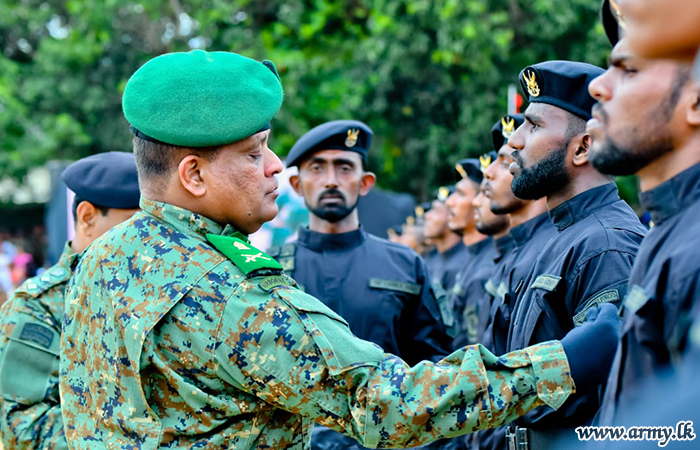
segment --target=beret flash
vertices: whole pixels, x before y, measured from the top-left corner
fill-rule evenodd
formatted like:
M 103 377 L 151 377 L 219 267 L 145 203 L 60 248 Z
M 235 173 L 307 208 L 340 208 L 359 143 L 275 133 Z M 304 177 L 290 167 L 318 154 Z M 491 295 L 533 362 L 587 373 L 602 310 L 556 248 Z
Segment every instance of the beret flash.
M 108 152 L 93 155 L 79 160 L 66 167 L 61 176 L 65 184 L 80 198 L 99 206 L 120 209 L 134 209 L 139 207 L 139 201 L 140 197 L 136 167 L 133 154 L 124 152 Z

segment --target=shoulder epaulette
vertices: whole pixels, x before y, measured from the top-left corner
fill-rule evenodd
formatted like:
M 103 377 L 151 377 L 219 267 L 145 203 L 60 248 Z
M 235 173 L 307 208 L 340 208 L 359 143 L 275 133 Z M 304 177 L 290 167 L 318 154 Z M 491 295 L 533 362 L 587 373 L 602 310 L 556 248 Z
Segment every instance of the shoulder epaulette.
M 70 278 L 70 272 L 64 268 L 56 267 L 50 269 L 39 275 L 31 278 L 27 280 L 16 290 L 15 294 L 23 294 L 35 298 L 57 285 L 64 283 Z
M 282 270 L 282 266 L 274 258 L 240 239 L 233 237 L 207 234 L 208 241 L 239 268 L 246 275 L 252 272 L 263 269 Z

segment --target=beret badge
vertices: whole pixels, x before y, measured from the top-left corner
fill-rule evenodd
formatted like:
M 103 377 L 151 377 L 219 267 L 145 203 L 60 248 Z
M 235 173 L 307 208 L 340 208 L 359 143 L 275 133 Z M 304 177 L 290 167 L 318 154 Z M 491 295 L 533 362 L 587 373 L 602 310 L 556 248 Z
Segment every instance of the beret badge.
M 534 97 L 538 97 L 540 94 L 540 89 L 539 85 L 537 81 L 535 72 L 531 71 L 526 71 L 523 75 L 524 80 L 526 84 L 526 88 L 530 96 Z
M 455 166 L 455 168 L 462 178 L 466 178 L 469 176 L 463 166 L 459 163 L 458 162 Z
M 446 201 L 450 194 L 449 188 L 445 186 L 439 187 L 437 199 L 442 202 Z
M 415 216 L 418 218 L 419 218 L 423 217 L 425 213 L 425 209 L 421 206 L 416 206 L 414 209 Z
M 511 137 L 515 130 L 515 119 L 507 117 L 501 118 L 502 132 L 502 136 L 507 140 Z
M 485 154 L 487 155 L 481 155 L 479 158 L 481 171 L 484 172 L 491 164 L 492 163 L 492 159 L 491 155 Z
M 625 29 L 626 27 L 626 23 L 625 18 L 621 11 L 620 11 L 619 7 L 615 1 L 616 0 L 610 0 L 610 7 L 620 28 Z
M 348 129 L 347 134 L 347 136 L 345 140 L 345 145 L 349 148 L 350 148 L 354 147 L 357 143 L 360 131 L 359 129 Z

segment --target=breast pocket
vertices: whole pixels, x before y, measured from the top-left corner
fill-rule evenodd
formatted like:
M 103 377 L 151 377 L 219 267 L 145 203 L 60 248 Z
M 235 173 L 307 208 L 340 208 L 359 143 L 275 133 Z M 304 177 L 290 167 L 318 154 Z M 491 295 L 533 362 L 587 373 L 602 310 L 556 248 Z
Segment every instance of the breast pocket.
M 560 337 L 561 330 L 558 325 L 558 321 L 553 311 L 553 305 L 560 301 L 561 277 L 555 275 L 545 274 L 541 274 L 535 278 L 534 282 L 529 287 L 529 295 L 530 301 L 524 314 L 524 319 L 522 327 L 522 338 L 520 342 L 523 348 L 536 343 L 542 342 Z
M 53 390 L 57 385 L 59 357 L 60 333 L 48 325 L 29 316 L 23 315 L 16 324 L 8 340 L 0 365 L 0 390 L 4 399 L 28 405 L 38 403 L 56 394 Z M 58 402 L 58 397 L 53 400 Z
M 376 303 L 373 310 L 367 310 L 366 315 L 368 321 L 367 338 L 383 347 L 388 352 L 400 355 L 398 338 L 401 319 L 405 306 L 409 300 L 410 296 L 420 294 L 421 287 L 415 284 L 393 280 L 388 280 L 376 278 L 371 278 L 368 283 L 372 298 L 376 298 Z

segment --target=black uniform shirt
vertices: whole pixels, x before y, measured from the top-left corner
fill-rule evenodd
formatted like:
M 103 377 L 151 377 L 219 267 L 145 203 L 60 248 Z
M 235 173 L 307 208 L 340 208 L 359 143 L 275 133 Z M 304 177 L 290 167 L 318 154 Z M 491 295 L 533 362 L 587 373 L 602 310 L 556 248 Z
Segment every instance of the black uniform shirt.
M 439 252 L 435 249 L 425 256 L 425 261 L 431 281 L 436 288 L 448 292 L 453 288 L 457 274 L 464 265 L 466 261 L 469 257 L 467 248 L 460 239 L 454 246 L 442 253 Z
M 626 293 L 630 271 L 640 243 L 646 232 L 633 210 L 619 198 L 616 186 L 611 183 L 588 190 L 549 211 L 550 218 L 558 232 L 541 250 L 527 281 L 519 293 L 511 320 L 508 342 L 508 351 L 525 348 L 531 344 L 561 338 L 575 326 L 584 322 L 587 309 L 604 302 L 619 303 Z M 540 429 L 571 427 L 589 422 L 599 408 L 597 389 L 574 393 L 558 411 L 540 407 L 530 412 L 519 421 L 520 425 Z
M 361 229 L 341 234 L 324 234 L 301 227 L 297 241 L 290 250 L 289 244 L 278 250 L 271 249 L 270 254 L 281 262 L 285 269 L 307 292 L 320 300 L 347 320 L 353 333 L 360 338 L 376 343 L 389 353 L 395 354 L 411 365 L 427 359 L 436 361 L 449 352 L 449 339 L 446 334 L 439 307 L 428 280 L 424 261 L 412 249 L 368 234 Z
M 485 284 L 491 275 L 495 265 L 494 259 L 498 256 L 493 239 L 489 237 L 467 247 L 469 255 L 457 276 L 454 287 L 449 294 L 449 302 L 452 306 L 457 325 L 455 338 L 453 344 L 453 349 L 457 349 L 467 345 L 478 343 L 487 324 L 481 322 L 480 318 L 488 318 L 488 314 L 483 314 L 483 302 L 486 293 Z
M 687 346 L 690 317 L 697 316 L 700 303 L 700 259 L 697 246 L 700 238 L 700 165 L 696 165 L 655 188 L 640 195 L 640 200 L 651 215 L 654 225 L 641 245 L 630 277 L 628 294 L 623 307 L 623 333 L 609 378 L 599 420 L 604 425 L 626 421 L 629 412 L 633 412 L 625 405 L 634 405 L 645 399 L 645 391 L 639 386 L 661 374 L 680 359 Z M 616 408 L 621 409 L 616 417 Z

